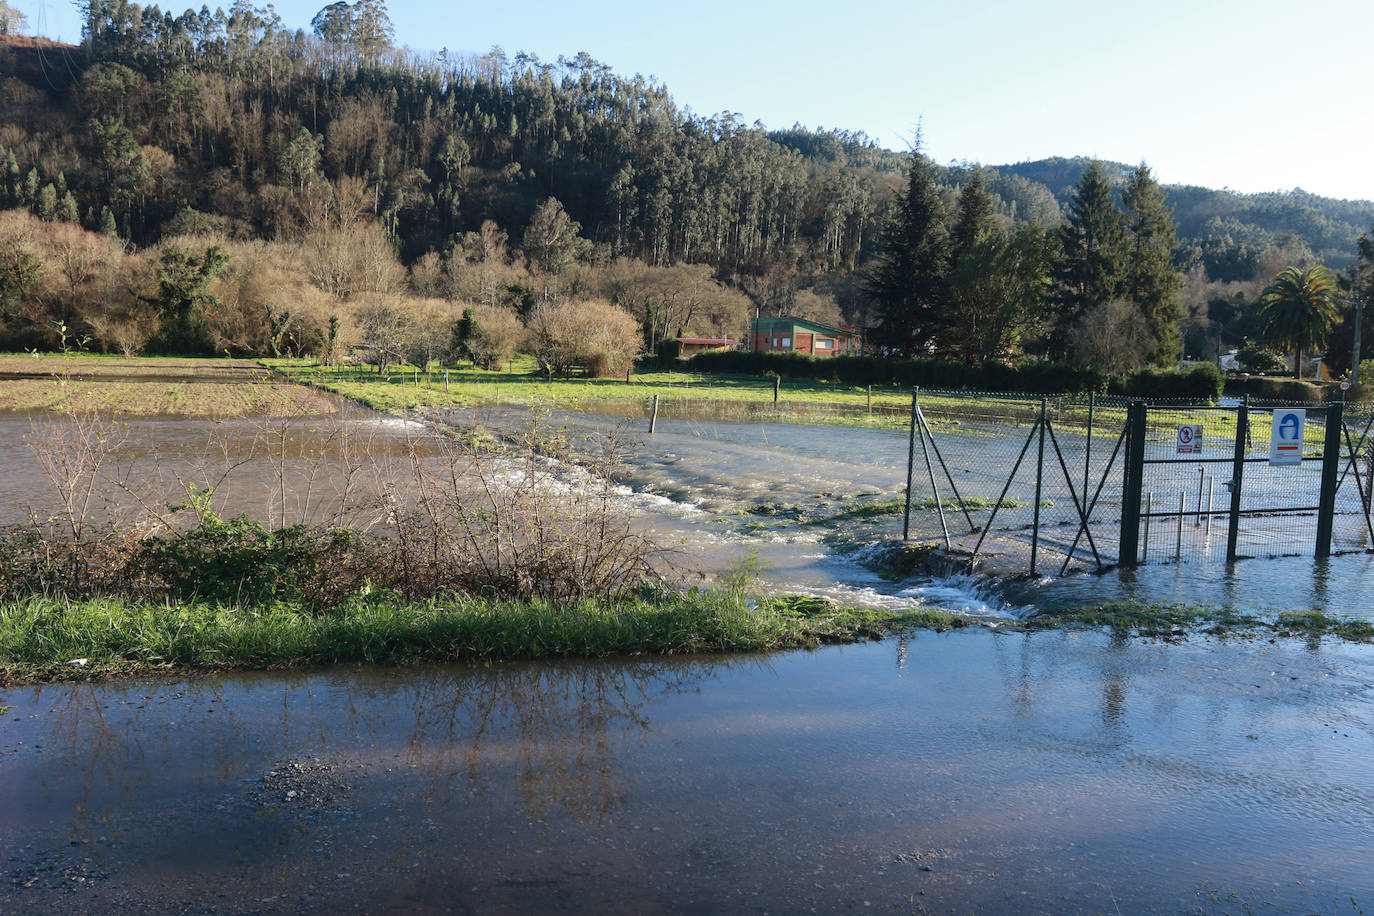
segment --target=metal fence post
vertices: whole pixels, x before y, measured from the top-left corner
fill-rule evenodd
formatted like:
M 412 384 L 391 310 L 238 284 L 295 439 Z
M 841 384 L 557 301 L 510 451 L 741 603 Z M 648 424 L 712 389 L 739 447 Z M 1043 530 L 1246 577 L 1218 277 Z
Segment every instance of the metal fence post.
M 1227 540 L 1227 563 L 1234 562 L 1237 558 L 1237 547 L 1245 456 L 1248 437 L 1248 395 L 1242 402 L 1237 412 L 1232 478 L 1229 483 L 1231 494 Z
M 1085 495 L 1085 501 L 1089 485 L 1090 471 L 1090 459 L 1094 420 L 1095 398 L 1095 392 L 1089 392 L 1087 428 L 1084 451 L 1084 480 L 1083 491 Z
M 1037 462 L 1031 552 L 1029 573 L 1033 576 L 1037 574 L 1037 566 L 1043 474 L 1045 429 L 1047 401 L 1042 397 L 1040 402 L 1038 455 Z
M 1330 556 L 1335 502 L 1341 451 L 1341 435 L 1343 428 L 1343 404 L 1333 403 L 1328 406 L 1325 419 L 1326 431 L 1323 451 L 1321 484 L 1318 512 L 1315 557 Z
M 1143 469 L 1146 417 L 1146 405 L 1136 402 L 1128 405 L 1127 414 L 1127 444 L 1123 477 L 1123 493 L 1121 513 L 1119 559 L 1120 565 L 1133 568 L 1139 564 L 1140 508 L 1143 485 Z
M 918 398 L 918 388 L 913 386 L 906 481 L 903 533 L 903 541 L 909 540 L 911 507 L 911 494 L 913 479 L 914 451 L 917 422 Z

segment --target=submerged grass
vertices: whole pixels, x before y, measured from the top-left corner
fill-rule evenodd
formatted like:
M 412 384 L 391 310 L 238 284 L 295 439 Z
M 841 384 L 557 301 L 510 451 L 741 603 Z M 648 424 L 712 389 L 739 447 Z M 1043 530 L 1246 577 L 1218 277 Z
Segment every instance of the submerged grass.
M 1178 637 L 1197 632 L 1213 635 L 1267 635 L 1313 637 L 1331 636 L 1353 642 L 1374 642 L 1374 624 L 1366 620 L 1336 617 L 1318 611 L 1282 612 L 1271 620 L 1231 610 L 1184 604 L 1159 605 L 1155 604 L 1110 603 L 1043 611 L 1023 622 L 1028 629 L 1061 629 L 1067 627 L 1105 628 L 1117 633 L 1150 637 Z
M 246 609 L 207 604 L 142 605 L 115 600 L 72 601 L 37 597 L 0 604 L 0 683 L 191 670 L 278 669 L 353 663 L 400 665 L 426 661 L 470 661 L 618 655 L 759 651 L 863 640 L 914 627 L 945 629 L 966 624 L 962 617 L 939 611 L 900 613 L 838 607 L 821 600 L 793 596 L 754 601 L 727 590 L 707 590 L 621 601 L 585 601 L 563 604 L 534 601 L 497 601 L 468 597 L 407 603 L 396 599 L 356 600 L 319 615 L 285 603 Z

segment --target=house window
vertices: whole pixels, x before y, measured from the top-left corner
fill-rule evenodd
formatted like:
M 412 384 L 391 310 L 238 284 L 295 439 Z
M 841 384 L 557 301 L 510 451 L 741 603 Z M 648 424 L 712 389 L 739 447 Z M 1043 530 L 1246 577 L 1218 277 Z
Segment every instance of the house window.
M 781 338 L 780 346 L 785 347 L 791 347 L 792 343 L 792 339 L 790 336 Z
M 816 340 L 816 349 L 834 349 L 834 340 L 830 339 L 820 338 Z

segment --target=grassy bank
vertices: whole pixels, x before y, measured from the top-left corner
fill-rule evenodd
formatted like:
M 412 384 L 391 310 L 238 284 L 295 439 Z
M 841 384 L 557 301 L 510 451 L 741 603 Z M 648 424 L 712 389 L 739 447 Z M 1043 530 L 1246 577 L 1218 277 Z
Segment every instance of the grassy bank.
M 758 652 L 862 641 L 915 630 L 951 630 L 985 622 L 936 608 L 900 612 L 838 606 L 821 599 L 790 595 L 756 601 L 728 591 L 714 589 L 628 601 L 584 601 L 560 605 L 534 601 L 498 601 L 467 597 L 411 603 L 395 600 L 356 601 L 321 614 L 287 603 L 245 609 L 198 603 L 157 605 L 108 600 L 70 601 L 37 597 L 0 604 L 0 685 L 119 676 L 175 675 L 226 670 L 286 670 L 345 664 L 405 665 L 426 662 L 483 661 L 702 653 Z M 1374 624 L 1311 612 L 1284 613 L 1272 620 L 1203 607 L 1114 604 L 1043 613 L 1021 622 L 999 624 L 1003 630 L 1037 631 L 1071 629 L 1104 630 L 1130 637 L 1174 640 L 1199 635 L 1239 638 L 1333 638 L 1362 643 L 1374 642 Z
M 38 597 L 0 604 L 0 683 L 235 669 L 285 669 L 356 663 L 399 665 L 430 661 L 487 661 L 562 657 L 762 651 L 875 638 L 909 627 L 944 629 L 968 624 L 968 619 L 934 609 L 905 613 L 837 607 L 816 599 L 790 597 L 756 602 L 727 591 L 695 591 L 630 601 L 585 601 L 561 605 L 532 601 L 493 601 L 468 597 L 412 603 L 389 600 L 355 601 L 319 615 L 289 604 L 244 609 L 204 604 L 139 605 L 113 600 L 65 601 Z

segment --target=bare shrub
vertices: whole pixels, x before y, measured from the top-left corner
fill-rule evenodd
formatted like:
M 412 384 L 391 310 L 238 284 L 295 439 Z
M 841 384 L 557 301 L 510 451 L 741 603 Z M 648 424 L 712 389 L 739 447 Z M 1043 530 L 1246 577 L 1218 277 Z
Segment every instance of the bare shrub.
M 36 592 L 178 600 L 202 599 L 237 605 L 287 600 L 318 609 L 332 607 L 365 587 L 392 591 L 413 599 L 457 593 L 561 601 L 621 595 L 662 580 L 656 564 L 662 550 L 634 527 L 613 480 L 618 458 L 615 436 L 584 448 L 577 464 L 566 440 L 535 425 L 504 442 L 476 432 L 459 440 L 416 425 L 383 440 L 342 421 L 330 432 L 289 420 L 266 421 L 249 433 L 216 426 L 192 456 L 153 459 L 153 467 L 111 464 L 120 441 L 113 427 L 90 415 L 43 428 L 34 449 L 57 496 L 57 511 L 0 535 L 0 594 L 11 596 Z M 132 512 L 94 511 L 120 490 Z
M 1121 300 L 1113 300 L 1099 305 L 1088 311 L 1072 330 L 1071 340 L 1077 359 L 1081 362 L 1102 367 L 1112 374 L 1139 368 L 1147 364 L 1151 344 L 1149 331 L 1143 317 L 1131 302 Z
M 567 441 L 533 424 L 515 441 L 495 450 L 467 441 L 443 440 L 429 457 L 412 445 L 406 455 L 407 475 L 382 494 L 388 508 L 386 525 L 407 594 L 452 590 L 506 597 L 535 597 L 558 601 L 619 595 L 661 578 L 654 562 L 663 551 L 634 528 L 612 481 L 620 459 L 614 435 L 601 441 L 599 451 L 574 463 Z
M 619 375 L 632 366 L 642 342 L 639 325 L 627 312 L 603 300 L 572 301 L 566 300 L 558 303 L 547 302 L 536 307 L 529 321 L 530 343 L 533 354 L 546 372 L 566 374 L 574 367 L 581 367 L 590 375 Z
M 471 324 L 465 330 L 456 348 L 460 351 L 459 355 L 471 359 L 476 366 L 489 370 L 497 370 L 511 358 L 526 338 L 526 330 L 513 310 L 507 308 L 478 305 L 465 310 L 464 319 L 471 315 Z M 455 334 L 461 329 L 456 327 Z

